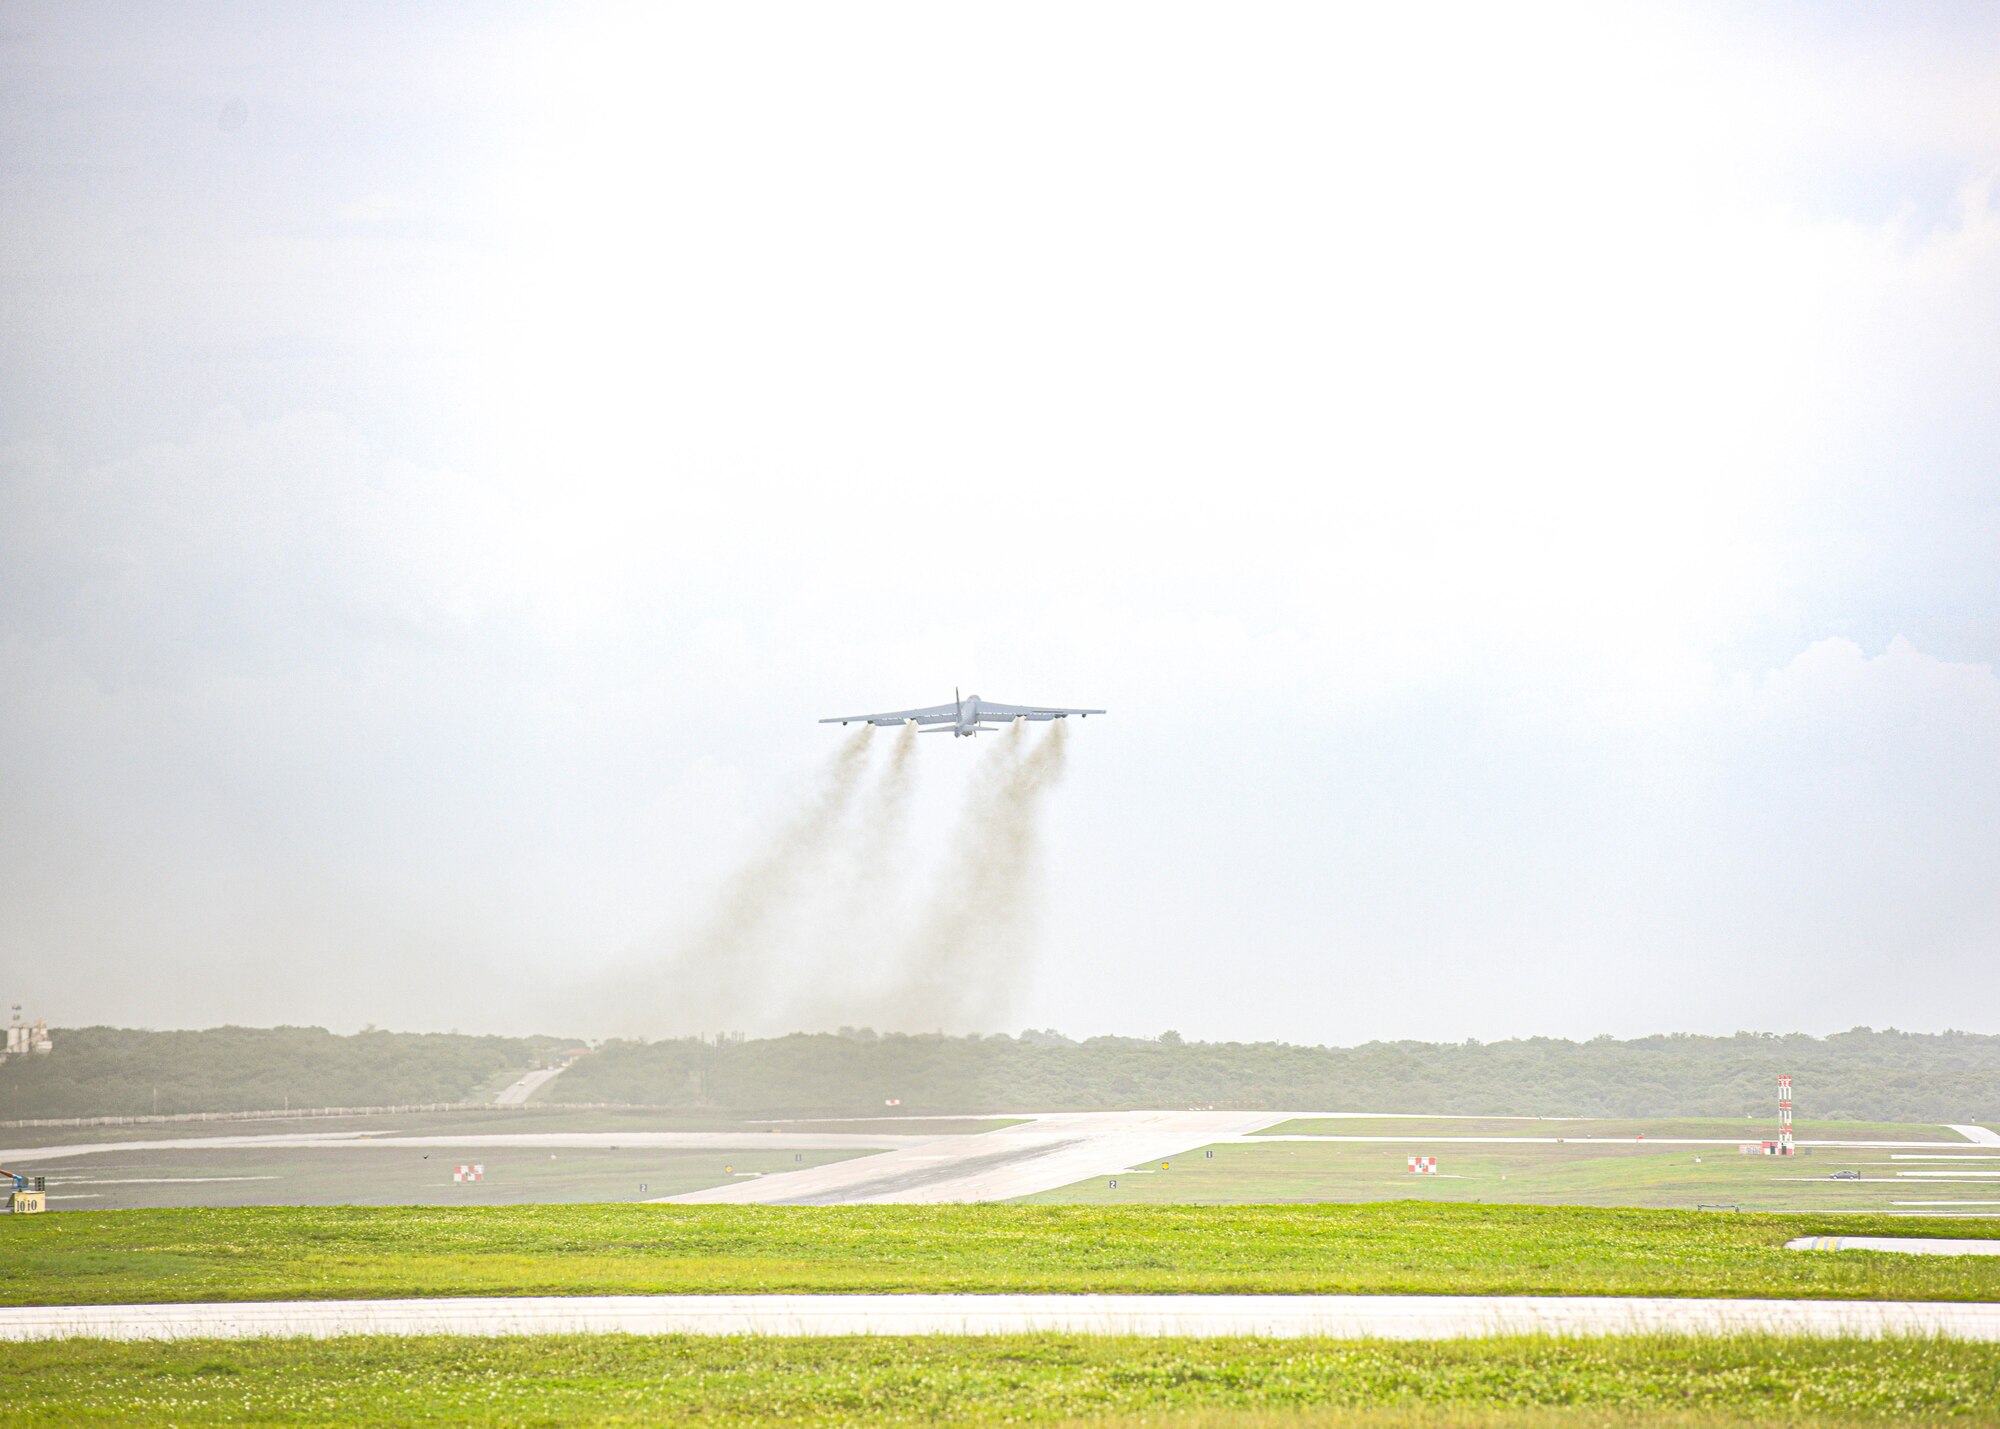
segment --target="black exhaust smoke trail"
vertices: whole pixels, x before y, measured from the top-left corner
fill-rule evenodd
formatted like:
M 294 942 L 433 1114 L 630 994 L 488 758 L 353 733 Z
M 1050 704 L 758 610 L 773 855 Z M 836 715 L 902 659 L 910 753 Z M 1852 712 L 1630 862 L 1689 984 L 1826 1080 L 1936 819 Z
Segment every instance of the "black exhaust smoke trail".
M 860 832 L 864 840 L 878 841 L 885 850 L 900 838 L 908 818 L 915 782 L 915 759 L 917 726 L 905 722 L 900 729 L 872 798 L 862 812 Z M 885 860 L 875 858 L 867 866 L 879 872 Z
M 908 950 L 904 983 L 892 1005 L 891 1021 L 914 1029 L 990 1030 L 1005 1016 L 1027 972 L 1040 891 L 1040 810 L 1043 795 L 1060 781 L 1066 764 L 1066 723 L 1057 720 L 1039 742 L 1028 744 L 1024 721 L 1017 721 L 977 772 L 933 902 Z
M 743 1020 L 774 1010 L 784 998 L 770 985 L 780 960 L 789 926 L 833 846 L 836 832 L 853 799 L 865 767 L 873 725 L 854 730 L 824 768 L 816 788 L 803 807 L 727 880 L 709 916 L 689 935 L 679 939 L 666 967 L 643 976 L 644 990 L 621 989 L 621 1021 L 650 1036 L 667 1029 L 683 1031 L 741 1030 Z
M 799 991 L 785 1006 L 785 1026 L 812 1031 L 871 1018 L 870 990 L 856 985 L 857 971 L 879 962 L 879 949 L 897 943 L 904 855 L 902 844 L 914 797 L 917 772 L 917 728 L 907 722 L 900 728 L 880 776 L 860 799 L 852 829 L 842 835 L 843 856 L 830 861 L 830 881 L 821 887 L 818 911 L 809 911 L 810 960 L 799 971 Z
M 879 925 L 892 908 L 896 876 L 901 867 L 899 848 L 908 822 L 915 791 L 917 727 L 907 723 L 901 727 L 881 775 L 861 809 L 851 849 L 847 916 L 841 921 L 846 929 L 881 932 Z

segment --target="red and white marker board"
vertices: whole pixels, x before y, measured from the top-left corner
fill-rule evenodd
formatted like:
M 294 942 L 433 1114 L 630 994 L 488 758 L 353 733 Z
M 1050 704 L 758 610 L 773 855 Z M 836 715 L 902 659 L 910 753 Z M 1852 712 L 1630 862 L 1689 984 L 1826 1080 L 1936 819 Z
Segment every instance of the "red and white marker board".
M 483 1179 L 483 1164 L 461 1164 L 455 1167 L 453 1182 L 476 1182 Z
M 1408 1168 L 1411 1173 L 1418 1174 L 1437 1174 L 1437 1159 L 1433 1156 L 1409 1156 L 1408 1161 Z

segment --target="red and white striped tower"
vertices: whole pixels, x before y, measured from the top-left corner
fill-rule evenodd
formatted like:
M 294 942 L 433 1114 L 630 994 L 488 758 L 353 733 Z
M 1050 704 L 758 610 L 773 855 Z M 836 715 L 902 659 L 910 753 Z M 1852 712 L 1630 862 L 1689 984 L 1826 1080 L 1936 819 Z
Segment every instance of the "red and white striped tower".
M 1792 1123 L 1793 1118 L 1792 1081 L 1790 1075 L 1781 1075 L 1778 1080 L 1779 1129 L 1777 1153 L 1782 1156 L 1794 1155 Z

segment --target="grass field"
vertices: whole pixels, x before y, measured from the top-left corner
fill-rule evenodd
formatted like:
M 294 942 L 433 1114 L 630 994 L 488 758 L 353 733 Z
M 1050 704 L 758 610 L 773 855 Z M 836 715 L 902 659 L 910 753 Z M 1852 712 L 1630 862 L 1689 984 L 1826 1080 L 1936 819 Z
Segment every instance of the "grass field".
M 1263 1129 L 1262 1135 L 1415 1136 L 1492 1136 L 1632 1140 L 1642 1134 L 1649 1138 L 1684 1138 L 1759 1141 L 1775 1134 L 1772 1120 L 1709 1118 L 1593 1120 L 1552 1118 L 1418 1118 L 1412 1117 L 1301 1117 Z M 1800 1122 L 1795 1134 L 1804 1140 L 1857 1141 L 1881 1140 L 1963 1142 L 1963 1137 L 1941 1125 L 1861 1122 Z
M 1501 1425 L 1990 1424 L 2000 1420 L 2000 1347 L 1926 1340 L 1640 1339 L 1507 1339 L 1429 1343 L 1305 1341 L 1195 1341 L 1042 1337 L 800 1340 L 602 1337 L 120 1343 L 0 1344 L 0 1395 L 10 1424 L 456 1424 L 951 1425 L 1046 1424 L 1230 1426 Z
M 1378 1201 L 1388 1199 L 1677 1208 L 1723 1205 L 1750 1211 L 1867 1211 L 1905 1216 L 2000 1214 L 2000 1148 L 1986 1152 L 1988 1160 L 1898 1160 L 1893 1150 L 1819 1148 L 1796 1158 L 1739 1155 L 1734 1149 L 1643 1142 L 1574 1140 L 1562 1143 L 1284 1142 L 1223 1144 L 1022 1199 L 1029 1204 L 1207 1204 Z M 1422 1177 L 1408 1172 L 1409 1156 L 1434 1153 L 1439 1175 Z M 1829 1172 L 1858 1170 L 1860 1180 L 1831 1180 Z M 1962 1155 L 1979 1156 L 1982 1149 L 1967 1143 Z
M 1931 1257 L 1784 1251 L 1784 1241 L 1803 1234 L 1906 1234 L 1910 1223 L 1872 1216 L 1769 1215 L 1404 1203 L 1365 1205 L 1170 1207 L 855 1206 L 838 1208 L 604 1205 L 467 1208 L 289 1208 L 65 1213 L 0 1219 L 0 1304 L 50 1304 L 482 1294 L 810 1291 L 1273 1292 L 1701 1295 L 1964 1300 L 2000 1300 L 2000 1257 Z M 2000 1237 L 2000 1222 L 1927 1223 L 1935 1235 Z

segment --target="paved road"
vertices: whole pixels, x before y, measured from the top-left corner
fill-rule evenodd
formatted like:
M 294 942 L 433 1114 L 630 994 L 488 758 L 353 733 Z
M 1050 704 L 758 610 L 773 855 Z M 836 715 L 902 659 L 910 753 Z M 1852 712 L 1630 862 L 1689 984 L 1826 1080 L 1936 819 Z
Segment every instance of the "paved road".
M 906 1295 L 614 1296 L 287 1302 L 232 1304 L 0 1308 L 0 1341 L 65 1338 L 141 1339 L 443 1334 L 483 1336 L 565 1333 L 832 1335 L 991 1334 L 1039 1332 L 1204 1337 L 1236 1336 L 1434 1339 L 1534 1333 L 1571 1335 L 1788 1333 L 1817 1336 L 1935 1335 L 2000 1343 L 2000 1304 L 1582 1297 L 1071 1295 Z
M 496 1105 L 524 1105 L 535 1090 L 560 1076 L 567 1068 L 567 1064 L 555 1067 L 531 1070 L 498 1094 L 495 1099 Z
M 927 1203 L 1007 1200 L 1172 1157 L 1276 1123 L 1282 1114 L 1202 1111 L 1146 1111 L 1136 1112 L 1046 1114 L 1022 1124 L 968 1136 L 946 1137 L 879 1155 L 769 1176 L 665 1199 L 678 1203 L 717 1203 L 817 1205 L 851 1203 Z
M 1949 1129 L 1958 1132 L 1970 1141 L 1983 1145 L 2000 1146 L 2000 1132 L 1984 1126 L 1972 1125 L 1950 1124 Z

